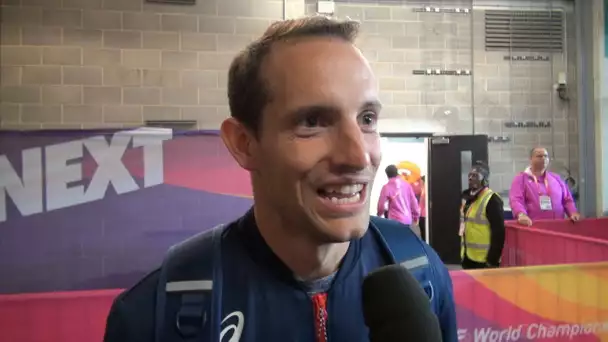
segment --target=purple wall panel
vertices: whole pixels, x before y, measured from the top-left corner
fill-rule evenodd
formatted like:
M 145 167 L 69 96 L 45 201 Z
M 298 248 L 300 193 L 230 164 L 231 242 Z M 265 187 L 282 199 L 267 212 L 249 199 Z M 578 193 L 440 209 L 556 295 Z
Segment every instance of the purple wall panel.
M 102 131 L 62 132 L 0 133 L 0 196 L 4 197 L 5 220 L 0 220 L 0 293 L 15 293 L 114 288 L 124 288 L 132 285 L 145 274 L 157 267 L 168 247 L 197 233 L 240 217 L 251 205 L 248 175 L 234 163 L 217 136 L 204 133 L 194 134 L 180 134 L 161 132 L 145 139 L 162 143 L 162 149 L 150 152 L 142 144 L 141 131 L 132 137 L 124 150 L 118 149 L 122 163 L 111 168 L 111 160 L 119 159 L 97 153 L 98 160 L 87 150 L 89 139 L 106 138 L 99 143 L 102 148 L 117 146 L 115 132 Z M 32 178 L 26 179 L 22 160 L 24 148 L 40 148 L 43 197 L 49 193 L 48 184 L 56 184 L 61 175 L 46 176 L 53 166 L 61 172 L 70 172 L 62 167 L 82 164 L 82 180 L 65 184 L 67 189 L 83 183 L 85 196 L 103 177 L 103 172 L 112 179 L 103 197 L 55 210 L 46 210 L 47 199 L 43 211 L 23 215 L 23 197 L 20 208 L 15 197 L 24 196 L 23 184 L 33 185 Z M 46 157 L 50 146 L 65 142 L 78 144 L 82 142 L 82 157 L 50 164 Z M 123 166 L 138 186 L 120 195 L 114 190 L 129 184 L 128 179 L 123 184 L 118 174 Z M 163 161 L 155 168 L 145 168 L 145 157 Z M 71 202 L 70 198 L 64 195 L 59 201 Z M 32 195 L 30 204 L 41 199 Z M 14 174 L 20 178 L 18 183 L 12 182 Z M 163 181 L 155 183 L 149 180 L 159 179 Z

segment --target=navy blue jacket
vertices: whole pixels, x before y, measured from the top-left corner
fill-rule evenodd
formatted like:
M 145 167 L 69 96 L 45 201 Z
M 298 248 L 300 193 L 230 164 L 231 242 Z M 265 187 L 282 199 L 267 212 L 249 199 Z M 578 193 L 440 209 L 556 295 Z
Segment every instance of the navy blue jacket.
M 219 309 L 218 318 L 204 316 L 204 321 L 218 323 L 216 328 L 211 324 L 205 324 L 204 337 L 185 339 L 179 335 L 174 318 L 181 303 L 168 297 L 166 301 L 167 321 L 164 328 L 162 341 L 240 342 L 318 342 L 315 332 L 315 317 L 310 297 L 300 283 L 294 279 L 293 274 L 270 249 L 259 233 L 251 211 L 240 219 L 226 226 L 221 233 L 221 267 L 222 273 L 220 285 L 214 279 L 213 286 L 214 297 L 220 292 L 221 303 L 215 303 Z M 327 341 L 369 342 L 367 328 L 364 323 L 361 300 L 361 287 L 363 279 L 369 272 L 382 266 L 403 261 L 396 260 L 388 247 L 384 236 L 379 233 L 378 225 L 399 229 L 401 236 L 407 237 L 400 242 L 406 255 L 411 250 L 411 258 L 402 262 L 424 286 L 430 298 L 430 303 L 440 322 L 444 342 L 457 342 L 456 318 L 451 281 L 446 268 L 433 250 L 419 239 L 408 227 L 396 222 L 374 217 L 367 232 L 361 239 L 352 241 L 348 251 L 327 295 Z M 115 301 L 108 317 L 104 342 L 155 342 L 155 313 L 160 271 L 156 270 L 131 289 L 120 295 Z

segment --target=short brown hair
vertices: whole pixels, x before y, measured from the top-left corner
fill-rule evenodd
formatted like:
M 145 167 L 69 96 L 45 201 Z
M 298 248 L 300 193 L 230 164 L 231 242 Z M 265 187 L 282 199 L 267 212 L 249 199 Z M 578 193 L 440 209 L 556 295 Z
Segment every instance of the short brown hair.
M 263 109 L 270 100 L 270 95 L 261 73 L 263 63 L 275 43 L 295 38 L 322 37 L 334 37 L 353 43 L 359 32 L 359 23 L 354 21 L 341 21 L 321 16 L 309 17 L 279 21 L 272 24 L 261 37 L 250 44 L 234 58 L 230 66 L 228 76 L 228 96 L 231 115 L 252 131 L 257 136 L 261 127 Z
M 541 146 L 535 146 L 537 147 L 533 147 L 529 152 L 529 154 L 530 158 L 534 157 L 534 155 L 536 151 L 536 150 L 541 149 L 545 150 L 548 154 L 548 150 L 545 148 Z

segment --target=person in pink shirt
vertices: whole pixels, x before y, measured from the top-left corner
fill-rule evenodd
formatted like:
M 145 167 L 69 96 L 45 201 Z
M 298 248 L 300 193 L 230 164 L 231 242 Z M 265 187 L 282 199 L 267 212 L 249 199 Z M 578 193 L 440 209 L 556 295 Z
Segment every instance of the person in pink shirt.
M 398 170 L 395 165 L 389 165 L 385 170 L 386 174 L 389 179 L 388 183 L 383 186 L 378 202 L 378 216 L 385 216 L 385 213 L 388 213 L 387 218 L 398 221 L 407 225 L 417 225 L 420 215 L 420 210 L 413 190 L 410 184 L 399 177 Z M 388 210 L 386 209 L 388 203 Z
M 422 176 L 420 181 L 421 183 L 421 191 L 419 203 L 420 213 L 419 224 L 420 232 L 420 236 L 422 240 L 426 241 L 426 215 L 427 217 L 426 208 L 426 195 L 425 180 L 425 176 Z
M 547 170 L 549 163 L 549 155 L 546 148 L 538 147 L 531 150 L 530 155 L 530 166 L 516 176 L 512 183 L 509 194 L 510 205 L 514 216 L 517 220 L 519 224 L 530 226 L 532 225 L 533 220 L 544 219 L 562 219 L 567 217 L 574 221 L 578 221 L 580 216 L 576 209 L 574 201 L 568 188 L 558 175 Z

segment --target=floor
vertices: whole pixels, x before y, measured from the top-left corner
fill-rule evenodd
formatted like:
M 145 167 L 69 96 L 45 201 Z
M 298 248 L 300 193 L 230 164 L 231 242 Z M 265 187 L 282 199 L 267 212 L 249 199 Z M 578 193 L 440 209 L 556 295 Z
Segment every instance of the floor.
M 449 270 L 462 270 L 462 269 L 461 265 L 448 265 L 450 264 L 446 265 L 446 266 L 448 269 Z

